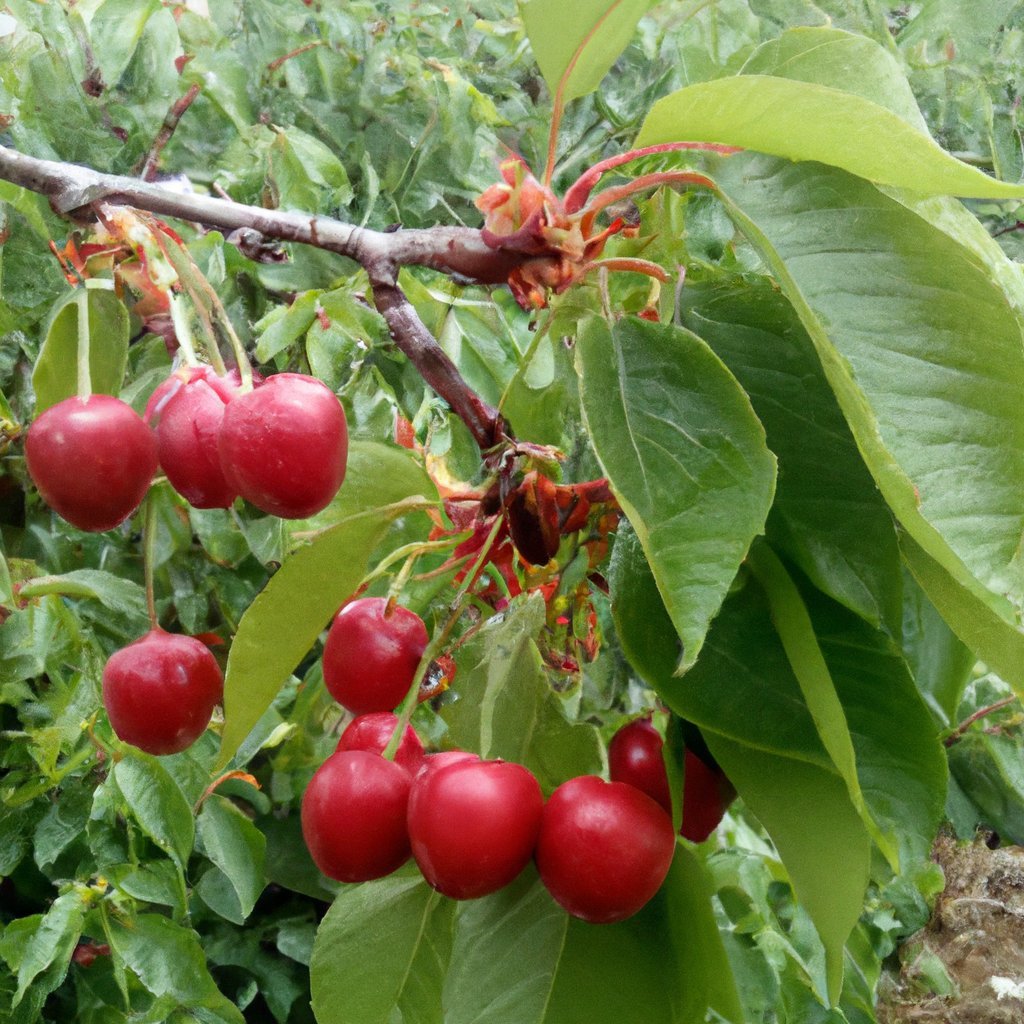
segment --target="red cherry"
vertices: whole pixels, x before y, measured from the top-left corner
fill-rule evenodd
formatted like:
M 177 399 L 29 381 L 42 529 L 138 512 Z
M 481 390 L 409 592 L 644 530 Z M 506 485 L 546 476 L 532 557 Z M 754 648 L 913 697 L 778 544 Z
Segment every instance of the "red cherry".
M 648 717 L 630 722 L 617 731 L 608 746 L 609 773 L 611 780 L 629 783 L 644 792 L 659 803 L 668 814 L 672 812 L 671 798 L 666 771 L 662 755 L 663 739 Z
M 372 597 L 352 601 L 341 609 L 330 627 L 323 654 L 323 674 L 326 687 L 337 702 L 355 714 L 392 710 L 402 701 L 409 689 L 428 641 L 426 627 L 421 618 L 412 611 L 395 604 L 387 615 L 388 600 Z
M 535 856 L 541 878 L 554 899 L 572 915 L 592 923 L 611 923 L 626 919 L 643 907 L 659 888 L 669 870 L 676 842 L 670 818 L 654 800 L 634 787 L 620 782 L 606 782 L 595 776 L 582 776 L 570 780 L 556 789 L 545 806 Z
M 184 384 L 169 397 L 162 408 L 156 432 L 160 465 L 174 488 L 195 508 L 229 508 L 239 493 L 225 480 L 219 457 L 218 438 L 227 403 L 221 393 L 207 380 L 199 377 Z
M 68 522 L 83 530 L 98 532 L 113 528 L 129 517 L 145 496 L 157 468 L 156 442 L 151 431 L 129 405 L 112 396 L 94 394 L 85 399 L 71 397 L 49 408 L 38 417 L 28 430 L 25 447 L 28 470 L 44 501 Z
M 496 891 L 513 881 L 531 858 L 540 823 L 544 799 L 536 778 L 523 766 L 509 762 L 463 759 L 420 772 L 413 785 L 408 811 L 408 829 L 414 857 L 428 883 L 441 893 L 455 899 L 472 899 Z
M 321 872 L 331 878 L 346 882 L 368 881 L 391 873 L 408 859 L 410 851 L 406 817 L 411 781 L 409 773 L 397 764 L 365 750 L 348 750 L 332 754 L 315 773 L 303 796 L 301 813 L 303 834 L 310 853 Z
M 390 712 L 377 712 L 358 716 L 343 730 L 335 751 L 361 749 L 381 755 L 390 741 L 398 722 L 398 716 Z M 393 760 L 414 776 L 420 768 L 424 757 L 423 746 L 412 725 L 407 725 Z
M 252 391 L 236 397 L 227 405 L 219 437 L 219 456 L 226 480 L 239 494 L 261 510 L 285 518 L 306 518 L 327 507 L 343 482 L 347 459 L 348 439 L 345 413 L 336 396 L 320 380 L 300 374 L 283 373 L 273 376 Z
M 465 761 L 480 761 L 479 756 L 471 752 L 460 750 L 451 750 L 428 754 L 424 756 L 417 770 L 417 777 L 436 771 L 447 765 Z
M 156 627 L 138 640 L 113 654 L 105 666 L 102 679 L 103 700 L 114 731 L 120 739 L 152 754 L 160 755 L 176 753 L 187 748 L 206 730 L 214 707 L 222 698 L 223 680 L 220 668 L 206 645 L 194 637 L 168 633 Z
M 670 814 L 672 809 L 667 775 L 662 756 L 663 739 L 647 717 L 633 721 L 622 727 L 613 737 L 608 749 L 610 778 L 614 781 L 628 783 L 654 799 Z M 682 799 L 682 820 L 680 834 L 694 842 L 703 842 L 717 827 L 735 795 L 734 790 L 720 769 L 708 765 L 688 748 L 684 756 L 684 781 Z

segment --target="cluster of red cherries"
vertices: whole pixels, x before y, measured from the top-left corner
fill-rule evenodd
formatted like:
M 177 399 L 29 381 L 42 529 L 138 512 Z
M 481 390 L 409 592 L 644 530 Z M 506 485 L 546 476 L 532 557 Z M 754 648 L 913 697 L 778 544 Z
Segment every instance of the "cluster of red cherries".
M 533 858 L 542 880 L 556 902 L 572 915 L 594 924 L 623 921 L 644 906 L 662 884 L 676 848 L 667 777 L 661 757 L 661 737 L 648 719 L 632 722 L 617 733 L 610 750 L 612 782 L 591 775 L 574 778 L 557 787 L 545 802 L 538 780 L 523 765 L 456 750 L 427 754 L 413 727 L 406 726 L 391 760 L 383 756 L 400 722 L 392 710 L 408 693 L 429 638 L 418 615 L 383 598 L 360 598 L 344 606 L 330 626 L 323 659 L 324 684 L 335 699 L 356 716 L 341 735 L 335 752 L 317 770 L 303 795 L 302 824 L 306 844 L 320 871 L 342 882 L 362 882 L 386 876 L 413 857 L 427 882 L 445 896 L 464 901 L 493 893 L 511 883 Z M 713 825 L 705 813 L 682 834 L 704 840 L 725 812 L 720 800 Z M 691 782 L 688 762 L 683 821 L 703 782 L 698 768 Z
M 44 411 L 29 428 L 25 448 L 28 470 L 44 501 L 70 524 L 93 533 L 112 529 L 128 519 L 143 501 L 159 467 L 177 491 L 195 508 L 228 508 L 239 495 L 264 512 L 287 518 L 305 518 L 327 507 L 341 486 L 347 462 L 348 442 L 346 415 L 336 396 L 319 380 L 302 374 L 280 373 L 244 391 L 236 374 L 219 376 L 207 365 L 176 370 L 155 390 L 142 417 L 121 399 L 103 394 L 67 398 Z M 169 633 L 157 627 L 110 657 L 103 673 L 103 700 L 118 738 L 159 756 L 185 750 L 204 732 L 223 691 L 222 671 L 206 645 L 197 638 Z

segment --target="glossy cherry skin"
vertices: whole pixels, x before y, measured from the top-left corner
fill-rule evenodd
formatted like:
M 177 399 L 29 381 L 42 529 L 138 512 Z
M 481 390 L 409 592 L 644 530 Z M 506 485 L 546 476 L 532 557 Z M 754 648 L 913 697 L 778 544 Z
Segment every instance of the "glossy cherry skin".
M 82 530 L 101 532 L 119 525 L 136 510 L 146 493 L 157 469 L 156 443 L 152 432 L 130 406 L 115 397 L 94 393 L 86 399 L 71 397 L 47 409 L 33 423 L 27 433 L 25 449 L 28 470 L 44 501 L 65 520 Z
M 414 783 L 408 809 L 408 826 L 413 855 L 428 884 L 443 894 L 454 899 L 473 899 L 496 891 L 514 880 L 530 860 L 540 826 L 544 798 L 535 777 L 523 766 L 510 762 L 463 759 L 421 772 Z
M 617 731 L 608 746 L 609 773 L 611 780 L 628 783 L 645 792 L 659 803 L 668 814 L 672 812 L 671 795 L 662 754 L 663 739 L 648 717 L 630 722 Z
M 583 776 L 569 780 L 556 789 L 545 806 L 535 854 L 539 875 L 554 899 L 572 915 L 590 923 L 611 923 L 625 920 L 642 908 L 659 888 L 669 870 L 676 842 L 670 818 L 654 800 L 633 786 L 619 782 L 606 782 L 595 776 Z
M 672 809 L 667 775 L 662 756 L 663 739 L 647 717 L 633 721 L 622 727 L 613 737 L 608 749 L 610 779 L 634 786 L 653 798 L 671 815 Z M 720 769 L 707 764 L 691 750 L 687 749 L 684 756 L 684 778 L 680 834 L 694 842 L 704 842 L 721 821 L 729 804 L 735 796 L 735 791 Z
M 391 739 L 398 722 L 398 716 L 390 712 L 376 712 L 358 716 L 347 726 L 340 736 L 336 751 L 361 749 L 378 754 L 383 753 Z M 421 767 L 424 756 L 424 748 L 412 725 L 407 725 L 394 757 L 394 761 L 414 776 Z
M 323 674 L 326 687 L 336 701 L 356 715 L 379 711 L 391 711 L 403 700 L 411 685 L 418 665 L 428 642 L 426 627 L 421 618 L 411 611 L 395 604 L 388 615 L 386 598 L 360 598 L 344 606 L 335 618 L 329 630 L 323 654 Z
M 223 681 L 221 670 L 207 646 L 195 637 L 167 633 L 158 627 L 110 657 L 104 669 L 102 681 L 103 700 L 114 731 L 120 739 L 154 755 L 172 754 L 186 749 L 205 731 L 215 706 L 222 699 Z
M 406 819 L 411 777 L 403 767 L 367 750 L 347 750 L 332 754 L 315 773 L 303 796 L 301 814 L 303 835 L 308 849 L 318 868 L 328 877 L 345 882 L 367 881 L 390 874 L 408 859 L 410 850 Z
M 220 388 L 216 388 L 206 379 L 200 376 L 181 385 L 167 400 L 161 409 L 156 432 L 160 465 L 173 487 L 195 508 L 229 508 L 238 495 L 237 490 L 227 482 L 220 462 L 218 439 L 227 404 Z
M 427 754 L 423 758 L 417 770 L 417 776 L 434 772 L 447 765 L 465 761 L 480 761 L 479 756 L 471 752 L 460 750 L 450 750 Z
M 227 404 L 219 436 L 219 457 L 226 480 L 239 494 L 262 511 L 286 518 L 306 518 L 324 509 L 335 496 L 344 479 L 348 447 L 347 425 L 344 410 L 334 393 L 319 380 L 302 374 L 282 373 L 271 377 L 252 391 L 235 397 Z

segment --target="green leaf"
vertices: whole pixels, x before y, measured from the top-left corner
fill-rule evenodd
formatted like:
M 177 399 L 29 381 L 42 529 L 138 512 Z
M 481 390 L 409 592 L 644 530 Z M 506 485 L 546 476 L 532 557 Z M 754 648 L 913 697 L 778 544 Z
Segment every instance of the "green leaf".
M 259 334 L 255 354 L 260 363 L 268 362 L 299 338 L 303 336 L 314 321 L 320 295 L 320 291 L 308 291 L 295 297 L 290 305 L 277 307 L 255 326 Z
M 555 1020 L 546 1011 L 568 924 L 568 916 L 550 897 L 533 868 L 529 866 L 514 883 L 494 894 L 458 905 L 450 967 L 444 981 L 444 1024 L 502 1024 L 513 1019 L 519 1024 L 536 1024 Z
M 747 561 L 752 574 L 761 586 L 767 599 L 771 618 L 818 734 L 834 766 L 846 785 L 849 798 L 865 825 L 896 871 L 898 865 L 895 844 L 877 826 L 867 807 L 858 779 L 855 752 L 844 710 L 840 702 L 825 658 L 818 643 L 809 613 L 795 584 L 778 558 L 766 544 L 758 544 L 752 548 Z
M 264 864 L 266 843 L 263 835 L 250 820 L 227 799 L 214 795 L 205 801 L 197 819 L 198 834 L 205 854 L 226 876 L 237 897 L 243 919 L 248 917 L 265 886 Z
M 765 278 L 741 279 L 731 278 L 687 285 L 682 294 L 684 323 L 707 341 L 743 385 L 766 432 L 768 447 L 779 459 L 778 486 L 766 533 L 773 547 L 795 562 L 816 586 L 875 625 L 883 625 L 897 636 L 900 630 L 902 573 L 893 517 L 869 474 L 822 370 L 813 345 L 790 304 Z
M 276 129 L 274 140 L 267 152 L 269 180 L 275 191 L 276 205 L 286 210 L 336 213 L 339 207 L 347 206 L 353 194 L 344 166 L 335 154 L 319 140 L 295 127 Z
M 1024 195 L 1024 185 L 1000 182 L 949 155 L 929 136 L 879 104 L 837 88 L 769 75 L 744 75 L 689 85 L 653 104 L 635 143 L 637 147 L 687 140 L 732 145 L 797 161 L 816 161 L 838 167 L 869 180 L 922 194 L 1011 199 Z
M 368 558 L 395 517 L 418 506 L 398 506 L 357 514 L 324 531 L 309 544 L 290 555 L 242 616 L 228 658 L 224 696 L 225 719 L 218 765 L 225 766 L 345 599 L 353 593 L 365 573 Z
M 534 773 L 546 793 L 568 779 L 580 774 L 601 773 L 602 751 L 599 736 L 593 725 L 569 722 L 545 678 L 542 659 L 533 638 L 544 628 L 545 608 L 541 595 L 534 595 L 525 601 L 515 601 L 500 619 L 486 625 L 458 654 L 458 700 L 441 715 L 449 726 L 448 740 L 455 746 L 476 751 L 484 758 L 499 758 L 522 764 Z
M 768 603 L 761 589 L 751 581 L 730 596 L 717 617 L 698 663 L 681 679 L 674 675 L 675 633 L 636 539 L 619 531 L 609 579 L 616 629 L 626 655 L 643 678 L 677 714 L 699 725 L 710 750 L 747 805 L 762 822 L 779 851 L 799 899 L 805 905 L 827 949 L 831 995 L 835 999 L 841 977 L 843 945 L 859 914 L 868 879 L 870 844 L 868 833 L 821 741 L 773 625 Z
M 709 1007 L 728 1021 L 742 1022 L 743 1015 L 735 980 L 715 917 L 712 903 L 714 892 L 711 880 L 700 860 L 689 848 L 680 843 L 677 847 L 669 873 L 662 890 L 667 909 L 669 927 L 680 972 L 684 979 L 680 1024 L 704 1024 Z
M 71 954 L 82 932 L 86 905 L 81 893 L 75 890 L 58 897 L 43 916 L 20 952 L 17 973 L 18 986 L 13 999 L 13 1005 L 17 1006 L 34 980 L 52 964 L 59 963 L 64 965 L 57 983 L 61 980 L 70 962 Z
M 59 594 L 67 597 L 92 599 L 98 601 L 106 609 L 144 622 L 147 616 L 145 589 L 139 584 L 108 571 L 89 569 L 79 569 L 58 575 L 35 577 L 25 581 L 20 592 L 23 598 L 38 597 L 50 594 Z
M 412 996 L 410 986 L 422 985 L 422 979 L 414 978 L 414 964 L 422 968 L 424 955 L 434 960 L 434 970 L 443 972 L 450 956 L 452 919 L 455 906 L 428 887 L 420 877 L 393 875 L 388 878 L 343 888 L 321 923 L 314 946 L 310 972 L 312 1003 L 318 1024 L 388 1024 L 400 999 Z M 438 1005 L 420 1004 L 413 1020 L 441 1021 Z
M 110 918 L 108 935 L 114 954 L 137 976 L 144 987 L 155 996 L 172 999 L 180 1006 L 208 1009 L 218 1014 L 222 1020 L 242 1024 L 245 1018 L 218 989 L 209 971 L 205 954 L 196 932 L 157 914 L 140 914 L 130 919 Z
M 961 788 L 981 811 L 984 819 L 971 823 L 989 825 L 1006 841 L 1018 844 L 1024 841 L 1024 763 L 1019 740 L 1013 737 L 990 734 L 975 728 L 962 737 L 949 751 L 949 763 L 951 772 Z
M 906 532 L 963 590 L 960 600 L 978 611 L 964 627 L 986 645 L 975 649 L 982 658 L 1020 646 L 1015 609 L 1024 599 L 1024 568 L 1021 557 L 1024 512 L 1018 497 L 1024 474 L 1024 414 L 1016 381 L 1024 378 L 1020 320 L 989 272 L 970 251 L 867 183 L 837 170 L 749 157 L 732 157 L 722 171 L 723 198 L 735 222 L 760 251 L 807 329 L 869 470 Z M 1024 659 L 1002 659 L 1021 686 Z
M 167 770 L 156 757 L 132 749 L 117 763 L 113 772 L 117 786 L 133 816 L 145 834 L 167 853 L 183 873 L 194 845 L 195 829 L 192 810 L 180 789 Z
M 765 444 L 764 432 L 746 396 L 731 373 L 703 341 L 688 331 L 631 318 L 609 326 L 594 318 L 584 325 L 575 350 L 583 411 L 597 457 L 641 543 L 683 647 L 682 669 L 694 665 L 708 629 L 754 537 L 763 531 L 775 487 L 775 461 Z
M 93 15 L 89 25 L 90 38 L 97 63 L 106 86 L 116 86 L 127 68 L 138 45 L 149 18 L 162 8 L 158 0 L 104 0 Z
M 553 96 L 561 89 L 564 103 L 594 90 L 631 40 L 639 20 L 653 4 L 654 0 L 578 0 L 573 6 L 571 18 L 567 19 L 565 6 L 557 0 L 520 0 L 521 16 L 537 62 Z
M 949 626 L 909 570 L 905 570 L 902 639 L 904 654 L 917 688 L 941 726 L 950 727 L 956 724 L 958 709 L 976 660 L 974 654 Z
M 904 534 L 900 539 L 901 552 L 911 573 L 953 633 L 991 669 L 1012 686 L 1018 695 L 1024 694 L 1024 632 L 1006 622 L 991 605 L 988 594 L 979 593 L 979 589 L 963 585 L 908 535 Z
M 36 414 L 77 393 L 78 318 L 80 308 L 77 290 L 67 294 L 60 300 L 52 314 L 33 374 L 32 381 L 36 396 Z M 125 306 L 111 290 L 90 288 L 86 291 L 89 323 L 91 381 L 93 393 L 117 395 L 121 388 L 127 363 L 129 332 L 129 317 Z

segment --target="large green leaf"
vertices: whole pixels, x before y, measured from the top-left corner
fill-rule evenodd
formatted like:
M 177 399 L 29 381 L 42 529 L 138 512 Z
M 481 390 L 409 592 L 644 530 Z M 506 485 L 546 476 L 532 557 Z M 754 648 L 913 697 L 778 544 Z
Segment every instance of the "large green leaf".
M 654 103 L 635 142 L 638 147 L 683 140 L 729 144 L 798 161 L 816 161 L 844 169 L 866 179 L 923 194 L 1009 199 L 1024 196 L 1024 186 L 1000 182 L 949 155 L 934 140 L 883 106 L 842 89 L 770 75 L 742 75 L 688 86 Z
M 421 998 L 409 1014 L 409 1020 L 442 1023 L 438 1002 L 441 987 L 425 982 L 430 975 L 443 976 L 451 954 L 453 903 L 436 894 L 419 876 L 393 875 L 384 879 L 343 888 L 319 927 L 313 951 L 310 974 L 313 1009 L 319 1024 L 388 1024 L 399 1001 L 418 990 Z
M 663 598 L 683 644 L 682 668 L 695 663 L 710 621 L 716 613 L 754 537 L 763 531 L 775 487 L 775 461 L 765 444 L 764 432 L 736 379 L 700 338 L 682 329 L 629 317 L 612 327 L 594 317 L 583 326 L 576 348 L 582 406 L 596 454 L 647 555 Z
M 79 336 L 79 317 L 84 305 L 88 315 L 89 358 L 92 392 L 117 395 L 123 383 L 128 354 L 129 320 L 127 309 L 113 291 L 100 288 L 88 288 L 83 301 L 78 292 L 69 293 L 61 300 L 53 313 L 33 374 L 37 415 L 53 405 L 77 393 L 77 363 Z
M 266 843 L 263 835 L 251 821 L 227 799 L 214 795 L 205 801 L 197 820 L 198 833 L 206 855 L 226 878 L 237 899 L 242 919 L 248 917 L 265 886 L 264 864 Z
M 455 938 L 450 967 L 444 981 L 444 1024 L 502 1024 L 515 1019 L 516 1024 L 557 1023 L 546 1011 L 566 933 L 568 916 L 551 898 L 531 866 L 513 884 L 485 898 L 463 902 L 457 908 Z
M 688 286 L 682 294 L 684 323 L 707 341 L 743 385 L 766 432 L 768 446 L 779 459 L 778 488 L 766 531 L 771 544 L 795 562 L 817 587 L 876 625 L 883 624 L 896 636 L 900 629 L 902 572 L 893 518 L 865 465 L 824 374 L 814 348 L 793 309 L 767 279 L 727 279 Z
M 971 629 L 988 645 L 1020 650 L 1024 640 L 1015 623 L 1024 592 L 1020 542 L 1024 531 L 1024 406 L 1018 401 L 1024 366 L 1020 321 L 1002 291 L 973 253 L 864 181 L 834 169 L 737 156 L 722 169 L 723 198 L 733 218 L 761 252 L 806 327 L 865 460 L 885 498 L 912 539 L 951 576 L 950 586 L 964 589 L 963 599 L 985 611 L 990 623 L 972 615 Z M 1024 687 L 1024 657 L 1008 665 L 1008 680 Z
M 572 7 L 571 18 L 567 18 L 565 5 L 557 0 L 520 0 L 521 15 L 535 58 L 553 96 L 562 84 L 562 99 L 566 101 L 582 96 L 594 90 L 632 38 L 639 20 L 656 0 L 576 0 Z
M 72 951 L 81 934 L 86 910 L 86 903 L 82 893 L 77 891 L 69 891 L 55 899 L 45 914 L 41 916 L 36 927 L 18 951 L 17 986 L 13 1001 L 14 1006 L 20 1003 L 29 987 L 41 973 L 45 971 L 53 964 L 57 964 L 60 972 L 56 981 L 61 980 L 66 973 Z
M 353 593 L 366 571 L 367 560 L 394 518 L 419 506 L 415 502 L 407 507 L 399 505 L 354 515 L 319 534 L 311 543 L 290 555 L 243 615 L 229 653 L 224 692 L 225 723 L 218 763 L 225 766 L 343 602 Z
M 514 602 L 506 615 L 484 627 L 459 653 L 457 683 L 458 700 L 442 713 L 449 727 L 448 740 L 454 745 L 478 752 L 483 758 L 499 758 L 520 763 L 532 770 L 546 793 L 575 775 L 600 772 L 603 762 L 601 745 L 596 729 L 591 724 L 569 722 L 545 677 L 542 660 L 534 639 L 544 627 L 545 606 L 540 594 L 527 600 Z

